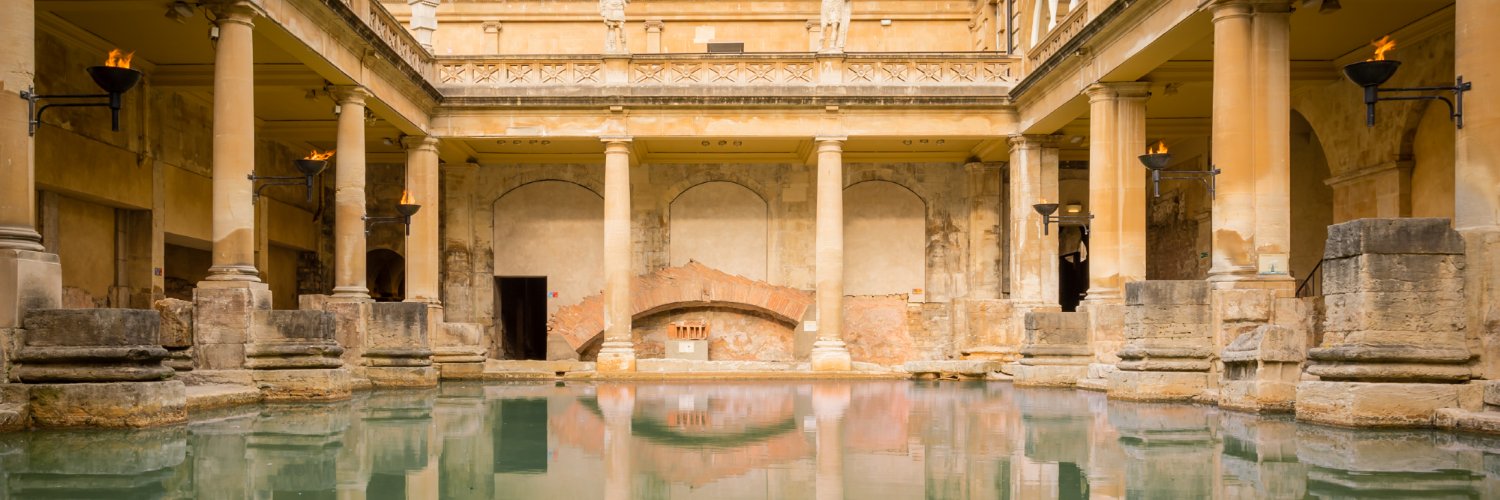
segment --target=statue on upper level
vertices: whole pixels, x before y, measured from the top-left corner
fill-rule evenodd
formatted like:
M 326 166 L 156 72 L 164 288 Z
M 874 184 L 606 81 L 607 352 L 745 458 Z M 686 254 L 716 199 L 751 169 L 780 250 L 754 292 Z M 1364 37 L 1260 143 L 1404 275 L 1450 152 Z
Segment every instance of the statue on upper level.
M 599 0 L 599 10 L 606 27 L 605 54 L 621 54 L 627 52 L 624 30 L 625 19 L 625 7 L 630 0 Z
M 847 36 L 851 10 L 851 0 L 821 0 L 821 32 L 822 40 L 820 52 L 843 52 Z

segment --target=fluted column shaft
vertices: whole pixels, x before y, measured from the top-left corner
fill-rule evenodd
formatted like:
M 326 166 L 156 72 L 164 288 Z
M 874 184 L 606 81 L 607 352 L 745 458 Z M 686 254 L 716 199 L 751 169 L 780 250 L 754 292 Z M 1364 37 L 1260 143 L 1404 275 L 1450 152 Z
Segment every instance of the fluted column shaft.
M 349 300 L 366 300 L 370 298 L 367 286 L 366 224 L 364 220 L 366 212 L 365 103 L 368 92 L 357 86 L 335 88 L 334 95 L 340 109 L 337 124 L 335 195 L 335 278 L 334 297 Z
M 214 68 L 212 178 L 212 262 L 207 281 L 261 281 L 255 265 L 255 210 L 252 201 L 253 183 L 249 178 L 255 167 L 254 76 L 252 27 L 253 9 L 247 5 L 237 3 L 218 7 L 216 21 L 219 31 Z

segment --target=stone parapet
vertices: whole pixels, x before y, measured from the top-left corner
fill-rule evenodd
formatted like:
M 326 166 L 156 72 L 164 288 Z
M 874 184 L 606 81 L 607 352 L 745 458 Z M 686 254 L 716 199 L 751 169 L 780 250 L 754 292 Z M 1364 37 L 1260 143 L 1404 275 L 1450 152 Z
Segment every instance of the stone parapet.
M 1071 387 L 1088 375 L 1088 366 L 1093 360 L 1093 351 L 1089 344 L 1088 323 L 1088 313 L 1070 312 L 1031 312 L 1026 314 L 1024 339 L 1020 352 L 1023 357 L 1019 362 L 1014 375 L 1014 383 L 1018 386 L 1042 386 Z
M 162 364 L 168 353 L 160 344 L 160 319 L 156 311 L 117 309 L 40 309 L 28 311 L 24 323 L 24 338 L 14 360 L 13 379 L 25 383 L 30 426 L 38 428 L 147 427 L 186 422 L 186 397 L 183 382 L 170 380 L 175 370 Z
M 1193 399 L 1200 396 L 1209 384 L 1209 376 L 1215 351 L 1210 330 L 1210 289 L 1207 281 L 1139 281 L 1126 283 L 1125 343 L 1119 352 L 1118 370 L 1110 380 L 1108 392 L 1110 397 L 1119 399 L 1164 401 Z
M 1323 268 L 1324 310 L 1322 343 L 1308 352 L 1307 372 L 1320 380 L 1300 382 L 1297 389 L 1296 408 L 1297 419 L 1339 425 L 1384 426 L 1431 426 L 1435 410 L 1447 407 L 1479 408 L 1482 395 L 1478 387 L 1463 383 L 1471 379 L 1471 353 L 1467 344 L 1464 284 L 1464 241 L 1445 219 L 1404 219 L 1363 219 L 1330 226 Z

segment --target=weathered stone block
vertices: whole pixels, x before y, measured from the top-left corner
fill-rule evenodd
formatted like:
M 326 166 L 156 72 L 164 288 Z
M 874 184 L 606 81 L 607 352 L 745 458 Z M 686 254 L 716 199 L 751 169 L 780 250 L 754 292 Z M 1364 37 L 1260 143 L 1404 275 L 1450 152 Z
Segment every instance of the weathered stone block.
M 254 282 L 218 282 L 204 281 L 194 291 L 194 344 L 215 343 L 244 343 L 249 339 L 250 331 L 254 323 L 253 312 L 271 309 L 271 295 L 268 285 Z
M 160 318 L 155 311 L 119 309 L 45 309 L 29 311 L 25 321 L 25 337 L 13 360 L 15 364 L 12 375 L 21 382 L 34 383 L 116 382 L 162 380 L 172 376 L 173 370 L 161 364 L 167 353 L 159 344 Z
M 1257 412 L 1290 412 L 1296 397 L 1296 385 L 1300 379 L 1306 334 L 1276 325 L 1263 325 L 1258 328 L 1237 338 L 1228 345 L 1221 356 L 1224 367 L 1221 382 L 1219 405 L 1229 409 Z
M 60 384 L 37 384 L 29 386 L 31 422 L 35 428 L 109 428 L 146 427 L 182 423 L 187 419 L 185 386 L 179 381 L 159 381 L 153 382 L 78 383 Z
M 254 369 L 294 369 L 337 368 L 343 365 L 339 355 L 344 351 L 333 339 L 333 316 L 327 312 L 296 310 L 267 310 L 254 312 L 255 321 L 251 342 L 245 346 L 246 367 Z
M 43 252 L 9 249 L 0 249 L 0 290 L 4 295 L 0 295 L 0 329 L 10 329 L 21 327 L 27 311 L 39 309 L 54 309 L 62 307 L 61 267 L 58 255 Z M 15 296 L 7 295 L 14 291 Z
M 334 338 L 345 350 L 342 356 L 345 366 L 362 371 L 364 350 L 368 347 L 367 336 L 369 314 L 372 303 L 359 301 L 341 301 L 325 300 L 323 304 L 323 310 L 334 314 Z
M 1215 350 L 1210 329 L 1210 288 L 1208 282 L 1196 281 L 1139 281 L 1126 283 L 1125 342 L 1118 352 L 1120 371 L 1112 375 L 1108 384 L 1110 397 L 1137 400 L 1181 400 L 1196 397 L 1208 386 L 1207 377 Z
M 160 344 L 164 347 L 170 349 L 191 347 L 193 343 L 193 320 L 194 306 L 193 302 L 177 299 L 168 298 L 153 302 L 153 307 L 159 314 L 161 326 L 160 333 Z
M 1110 374 L 1107 391 L 1109 398 L 1131 401 L 1188 401 L 1200 397 L 1209 384 L 1209 374 L 1205 371 L 1128 371 L 1123 368 Z
M 1398 219 L 1359 219 L 1329 226 L 1324 259 L 1334 259 L 1367 254 L 1430 254 L 1461 255 L 1465 252 L 1462 238 L 1452 228 L 1447 218 L 1402 218 Z
M 1378 383 L 1372 382 L 1304 381 L 1298 384 L 1295 409 L 1297 420 L 1351 427 L 1432 427 L 1435 413 L 1440 408 L 1476 408 L 1482 405 L 1482 389 L 1475 384 Z
M 1088 375 L 1088 366 L 1093 360 L 1093 352 L 1088 342 L 1088 317 L 1087 313 L 1067 312 L 1030 312 L 1025 317 L 1026 330 L 1021 351 L 1023 356 L 1015 370 L 1014 383 L 1018 386 L 1055 386 L 1070 387 Z
M 299 369 L 253 370 L 252 374 L 265 402 L 317 401 L 332 401 L 348 399 L 352 393 L 352 377 L 347 370 L 340 368 L 333 369 Z

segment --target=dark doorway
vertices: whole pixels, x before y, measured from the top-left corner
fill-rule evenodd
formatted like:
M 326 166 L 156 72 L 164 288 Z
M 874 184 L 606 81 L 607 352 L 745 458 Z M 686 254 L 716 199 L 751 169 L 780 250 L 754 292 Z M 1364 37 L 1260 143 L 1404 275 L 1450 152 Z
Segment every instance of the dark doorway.
M 499 337 L 497 353 L 504 359 L 546 360 L 547 277 L 496 277 L 496 311 L 498 311 L 502 333 Z
M 1059 257 L 1059 303 L 1063 312 L 1075 312 L 1086 293 L 1089 284 L 1088 261 L 1085 257 L 1088 239 L 1088 233 L 1084 232 L 1079 235 L 1077 249 L 1063 254 Z M 1076 228 L 1060 228 L 1060 234 L 1067 230 L 1072 230 Z

